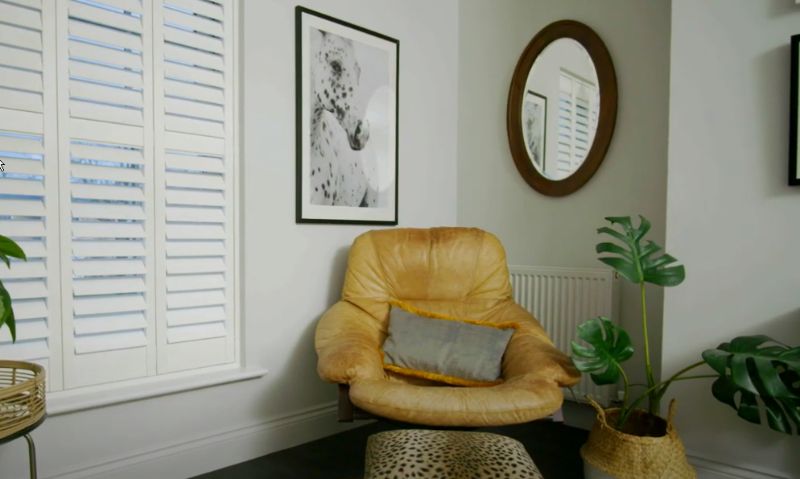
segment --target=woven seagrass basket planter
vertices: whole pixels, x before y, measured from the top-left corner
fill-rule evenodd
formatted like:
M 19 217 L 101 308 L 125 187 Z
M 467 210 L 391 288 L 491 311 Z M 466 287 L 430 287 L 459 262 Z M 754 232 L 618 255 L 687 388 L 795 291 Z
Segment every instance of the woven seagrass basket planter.
M 673 424 L 675 405 L 674 400 L 670 403 L 668 419 L 657 417 L 642 411 L 635 411 L 627 421 L 634 430 L 648 431 L 651 436 L 624 433 L 615 429 L 611 426 L 616 420 L 620 409 L 614 408 L 603 410 L 597 403 L 593 404 L 597 412 L 597 417 L 587 440 L 580 452 L 588 469 L 592 467 L 606 475 L 599 474 L 594 477 L 610 477 L 616 479 L 696 479 L 696 473 L 688 463 L 683 445 L 678 436 Z
M 45 416 L 45 371 L 40 365 L 31 363 L 18 361 L 0 360 L 0 439 L 10 436 L 40 421 Z

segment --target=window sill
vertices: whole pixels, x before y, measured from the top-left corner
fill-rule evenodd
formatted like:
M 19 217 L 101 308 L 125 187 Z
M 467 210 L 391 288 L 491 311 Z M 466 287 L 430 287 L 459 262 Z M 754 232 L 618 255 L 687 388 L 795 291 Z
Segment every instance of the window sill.
M 47 393 L 47 414 L 51 417 L 91 409 L 183 392 L 260 378 L 267 374 L 267 369 L 244 369 L 237 365 L 218 368 L 192 371 L 159 376 L 115 384 L 108 384 L 81 388 L 74 390 Z

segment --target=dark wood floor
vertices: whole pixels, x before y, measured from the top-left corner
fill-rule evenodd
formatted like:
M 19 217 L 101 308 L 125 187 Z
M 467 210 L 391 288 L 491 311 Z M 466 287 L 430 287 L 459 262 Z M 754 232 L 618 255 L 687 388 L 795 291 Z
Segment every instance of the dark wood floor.
M 383 422 L 377 422 L 295 447 L 264 456 L 200 476 L 195 479 L 245 479 L 258 478 L 281 479 L 358 479 L 362 477 L 365 446 L 369 435 L 380 431 L 410 427 L 406 425 Z M 522 442 L 546 479 L 583 479 L 582 464 L 578 451 L 587 438 L 587 431 L 548 421 L 538 421 L 530 424 L 490 428 L 482 428 L 477 430 L 506 435 Z

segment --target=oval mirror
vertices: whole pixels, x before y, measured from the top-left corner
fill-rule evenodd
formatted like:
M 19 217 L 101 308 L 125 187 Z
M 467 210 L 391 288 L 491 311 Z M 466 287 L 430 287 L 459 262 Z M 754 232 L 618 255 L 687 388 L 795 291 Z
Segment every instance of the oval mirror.
M 588 26 L 572 20 L 564 20 L 548 25 L 534 37 L 523 52 L 517 64 L 510 87 L 507 108 L 507 130 L 511 152 L 517 169 L 528 184 L 541 193 L 551 196 L 564 196 L 576 191 L 589 180 L 603 161 L 615 127 L 617 103 L 617 89 L 615 72 L 608 50 L 597 34 Z

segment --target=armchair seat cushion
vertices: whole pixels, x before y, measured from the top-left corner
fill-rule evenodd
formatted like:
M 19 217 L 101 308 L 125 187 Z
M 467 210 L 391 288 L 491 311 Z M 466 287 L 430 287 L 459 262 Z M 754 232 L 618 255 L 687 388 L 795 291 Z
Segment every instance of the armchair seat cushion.
M 378 416 L 401 422 L 431 426 L 460 427 L 472 427 L 495 426 L 523 423 L 548 416 L 560 408 L 563 398 L 561 390 L 545 381 L 538 382 L 508 381 L 496 386 L 475 388 L 415 385 L 383 379 L 353 382 L 350 386 L 350 398 L 353 404 L 366 411 Z

